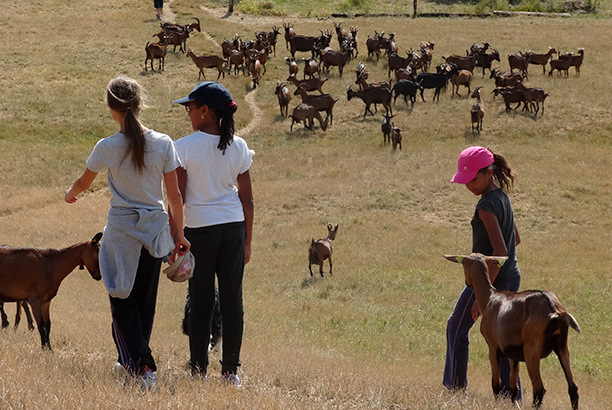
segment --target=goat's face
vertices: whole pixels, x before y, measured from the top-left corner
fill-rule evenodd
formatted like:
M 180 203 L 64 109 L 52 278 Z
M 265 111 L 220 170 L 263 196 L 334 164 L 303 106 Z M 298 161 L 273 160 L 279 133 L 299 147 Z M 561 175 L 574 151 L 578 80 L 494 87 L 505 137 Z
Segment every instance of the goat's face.
M 87 245 L 81 256 L 81 264 L 80 269 L 86 267 L 93 279 L 97 280 L 101 280 L 101 275 L 98 256 L 99 256 L 100 242 L 103 234 L 100 232 L 98 232 Z
M 331 223 L 328 223 L 327 227 L 328 231 L 328 239 L 331 240 L 335 240 L 335 237 L 338 229 L 338 225 L 337 223 L 334 227 Z

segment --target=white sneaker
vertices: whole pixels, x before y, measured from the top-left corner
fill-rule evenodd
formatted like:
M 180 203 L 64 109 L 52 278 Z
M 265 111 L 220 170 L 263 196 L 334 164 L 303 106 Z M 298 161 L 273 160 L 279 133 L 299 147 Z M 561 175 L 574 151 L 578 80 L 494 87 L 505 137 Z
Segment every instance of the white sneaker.
M 156 390 L 157 388 L 156 372 L 152 371 L 149 366 L 145 365 L 143 369 L 145 371 L 140 375 L 141 381 L 141 388 L 148 390 Z
M 236 373 L 231 373 L 227 372 L 227 373 L 222 374 L 220 378 L 221 381 L 234 386 L 239 389 L 242 389 L 243 386 L 242 386 L 240 378 Z

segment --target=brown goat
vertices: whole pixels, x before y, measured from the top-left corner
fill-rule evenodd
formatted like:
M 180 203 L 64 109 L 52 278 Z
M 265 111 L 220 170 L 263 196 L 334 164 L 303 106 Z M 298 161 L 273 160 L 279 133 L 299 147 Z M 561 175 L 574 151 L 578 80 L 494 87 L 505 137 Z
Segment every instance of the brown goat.
M 571 66 L 571 60 L 572 56 L 570 52 L 569 54 L 571 55 L 567 58 L 557 59 L 552 59 L 550 60 L 550 64 L 551 68 L 548 75 L 552 76 L 554 70 L 558 70 L 560 75 L 562 70 L 565 74 L 565 78 L 569 76 L 569 69 Z
M 249 70 L 252 80 L 252 88 L 255 89 L 259 83 L 260 78 L 261 74 L 261 64 L 259 60 L 255 59 L 253 60 L 252 60 L 249 66 Z
M 247 68 L 245 63 L 245 59 L 246 51 L 232 50 L 228 59 L 229 71 L 231 75 L 232 67 L 234 65 L 234 74 L 238 76 L 238 69 L 240 68 L 243 74 L 246 75 L 245 68 Z
M 239 40 L 240 36 L 239 34 L 235 34 L 234 39 L 230 41 L 231 40 L 224 39 L 221 45 L 222 50 L 222 54 L 224 58 L 227 58 L 231 56 L 233 50 L 239 51 L 240 49 L 240 44 Z
M 306 79 L 307 75 L 310 79 L 314 78 L 314 75 L 317 74 L 319 79 L 321 77 L 319 65 L 316 60 L 312 59 L 303 59 L 304 63 L 305 63 L 303 73 L 303 79 Z
M 463 56 L 456 55 L 452 55 L 448 57 L 441 57 L 449 64 L 455 64 L 459 70 L 469 70 L 472 74 L 476 65 L 477 55 Z
M 397 128 L 392 122 L 391 127 L 391 140 L 393 148 L 393 151 L 395 151 L 398 145 L 400 150 L 402 149 L 402 137 L 401 130 L 398 126 Z
M 327 80 L 328 79 L 323 80 L 319 78 L 315 78 L 303 80 L 298 80 L 294 75 L 290 75 L 286 81 L 290 81 L 292 83 L 298 88 L 302 88 L 308 91 L 313 91 L 317 90 L 321 94 L 323 94 L 322 87 Z
M 347 89 L 347 100 L 350 100 L 355 97 L 360 98 L 365 104 L 365 108 L 363 117 L 365 118 L 368 112 L 373 116 L 375 115 L 370 109 L 370 104 L 382 104 L 387 114 L 391 113 L 392 115 L 391 99 L 392 94 L 390 89 L 383 87 L 368 88 L 363 90 L 354 91 L 349 86 Z
M 330 94 L 312 95 L 308 94 L 304 85 L 299 85 L 293 95 L 300 95 L 303 103 L 311 105 L 318 111 L 325 111 L 327 115 L 326 119 L 329 119 L 329 125 L 333 124 L 333 108 L 338 99 L 334 99 Z
M 157 59 L 159 60 L 158 65 L 158 70 L 163 72 L 165 67 L 166 45 L 166 41 L 158 43 L 151 43 L 151 45 L 148 41 L 145 47 L 146 55 L 144 66 L 146 72 L 147 70 L 147 61 L 150 60 L 151 70 L 154 71 L 153 64 L 154 60 Z
M 191 49 L 187 52 L 186 56 L 191 58 L 192 60 L 199 69 L 198 81 L 202 75 L 205 79 L 204 68 L 216 68 L 218 71 L 218 75 L 217 80 L 223 75 L 224 78 L 225 73 L 223 69 L 223 66 L 226 61 L 222 57 L 215 55 L 209 55 L 199 56 L 195 55 Z
M 582 64 L 584 57 L 584 49 L 582 48 L 578 48 L 577 50 L 577 54 L 575 55 L 572 53 L 566 53 L 559 55 L 559 59 L 565 59 L 567 58 L 571 60 L 571 63 L 569 67 L 574 66 L 576 71 L 576 75 L 580 75 L 580 68 Z
M 383 121 L 381 125 L 381 129 L 383 134 L 383 145 L 387 145 L 387 142 L 391 143 L 391 135 L 393 124 L 392 126 L 391 118 L 395 117 L 386 113 L 384 114 L 383 115 Z
M 508 55 L 508 60 L 511 73 L 515 69 L 519 70 L 520 73 L 526 78 L 528 78 L 528 70 L 529 60 L 527 56 L 520 52 L 517 54 L 512 54 Z
M 283 21 L 284 32 L 285 30 L 284 36 L 286 43 L 286 49 L 289 50 L 290 41 L 296 34 L 296 32 L 291 22 L 285 23 Z
M 501 387 L 499 359 L 506 356 L 510 362 L 510 382 L 511 398 L 514 403 L 518 393 L 519 362 L 525 362 L 532 383 L 533 393 L 533 407 L 540 408 L 545 391 L 540 374 L 540 359 L 546 358 L 553 350 L 558 357 L 566 378 L 572 409 L 577 410 L 579 398 L 578 389 L 573 379 L 570 364 L 570 353 L 568 347 L 568 332 L 569 326 L 580 333 L 580 328 L 576 320 L 566 309 L 551 291 L 530 290 L 517 293 L 509 291 L 497 291 L 491 283 L 489 276 L 489 265 L 502 264 L 508 257 L 492 257 L 474 253 L 467 256 L 459 256 L 443 255 L 447 260 L 463 264 L 466 285 L 473 289 L 478 306 L 482 314 L 480 330 L 489 348 L 489 356 L 492 374 L 492 386 L 495 396 L 500 393 Z
M 333 275 L 332 270 L 333 263 L 332 262 L 332 242 L 335 238 L 338 228 L 338 223 L 333 227 L 331 223 L 327 223 L 328 234 L 326 239 L 312 240 L 308 250 L 309 260 L 309 266 L 310 276 L 313 276 L 311 265 L 314 264 L 319 265 L 319 272 L 322 278 L 324 276 L 323 271 L 323 264 L 325 259 L 329 259 L 330 275 Z
M 342 77 L 343 69 L 345 65 L 349 59 L 352 54 L 348 51 L 321 50 L 320 54 L 320 58 L 323 69 L 326 69 L 329 73 L 329 66 L 337 66 L 339 70 L 339 77 Z
M 549 95 L 543 89 L 539 88 L 529 88 L 525 87 L 522 83 L 518 83 L 515 88 L 522 91 L 524 100 L 524 106 L 523 110 L 528 108 L 531 112 L 531 108 L 535 108 L 535 112 L 534 115 L 537 116 L 540 108 L 540 102 L 542 105 L 542 117 L 544 113 L 544 104 L 545 100 Z
M 481 86 L 478 86 L 474 91 L 471 96 L 477 99 L 477 103 L 473 105 L 471 109 L 471 113 L 472 133 L 476 132 L 479 133 L 482 129 L 482 125 L 485 112 L 484 106 L 484 102 L 482 100 L 480 93 Z
M 299 67 L 294 58 L 286 57 L 285 60 L 286 63 L 289 67 L 289 75 L 297 75 L 298 71 L 299 71 Z
M 275 89 L 275 93 L 277 96 L 280 109 L 281 116 L 288 116 L 288 106 L 291 100 L 291 93 L 285 85 L 285 83 L 281 83 L 278 81 Z
M 461 85 L 465 86 L 468 90 L 468 97 L 471 93 L 471 84 L 473 76 L 469 70 L 461 70 L 456 74 L 451 76 L 450 79 L 452 85 L 452 89 L 451 97 L 455 95 L 460 96 L 459 92 L 459 88 Z
M 0 289 L 0 301 L 11 302 L 25 300 L 31 305 L 41 338 L 42 347 L 51 350 L 49 338 L 50 328 L 49 308 L 51 300 L 56 295 L 62 280 L 78 266 L 83 269 L 84 265 L 95 280 L 101 280 L 101 275 L 98 260 L 99 242 L 102 237 L 101 232 L 94 236 L 92 240 L 76 244 L 59 250 L 49 249 L 0 247 L 0 281 L 2 285 Z
M 548 53 L 543 54 L 539 54 L 529 51 L 525 53 L 527 57 L 529 64 L 537 65 L 541 65 L 543 69 L 543 74 L 547 73 L 546 72 L 546 66 L 551 58 L 553 54 L 557 54 L 556 48 L 549 47 Z
M 311 105 L 302 103 L 295 107 L 290 117 L 292 118 L 292 122 L 290 127 L 290 131 L 292 131 L 293 124 L 296 123 L 303 122 L 305 128 L 312 129 L 314 122 L 315 117 L 319 121 L 321 128 L 324 132 L 327 128 L 328 122 L 328 117 L 324 120 L 317 109 Z

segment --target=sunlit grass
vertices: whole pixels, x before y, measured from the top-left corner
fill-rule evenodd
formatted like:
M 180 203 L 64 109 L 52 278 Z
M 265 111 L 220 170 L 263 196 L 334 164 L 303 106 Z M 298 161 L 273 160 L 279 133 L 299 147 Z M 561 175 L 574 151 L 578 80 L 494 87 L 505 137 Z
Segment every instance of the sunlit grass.
M 248 76 L 222 78 L 238 103 L 237 130 L 248 126 L 254 115 L 244 97 L 254 100 L 261 112 L 257 125 L 245 137 L 256 153 L 251 171 L 256 204 L 254 251 L 244 279 L 246 324 L 243 352 L 245 391 L 238 392 L 221 386 L 214 378 L 205 384 L 190 381 L 184 367 L 188 357 L 187 339 L 180 332 L 185 287 L 162 279 L 152 345 L 159 367 L 160 393 L 145 395 L 110 374 L 116 354 L 110 333 L 108 299 L 102 285 L 77 269 L 65 280 L 51 306 L 53 354 L 40 351 L 38 335 L 22 327 L 0 331 L 0 408 L 37 408 L 43 396 L 46 408 L 203 408 L 214 408 L 311 409 L 315 408 L 508 409 L 512 406 L 492 399 L 486 346 L 477 329 L 473 330 L 469 389 L 466 394 L 450 395 L 441 387 L 446 320 L 463 285 L 462 272 L 440 255 L 470 251 L 470 221 L 476 200 L 463 186 L 449 185 L 459 151 L 472 143 L 491 147 L 506 156 L 519 176 L 512 197 L 522 241 L 517 251 L 525 288 L 544 288 L 554 291 L 580 323 L 583 334 L 570 333 L 573 366 L 584 409 L 607 409 L 611 377 L 610 324 L 611 221 L 609 81 L 601 74 L 607 70 L 610 21 L 587 19 L 411 19 L 386 17 L 373 19 L 344 19 L 344 26 L 357 25 L 360 56 L 349 64 L 341 78 L 333 67 L 324 89 L 338 99 L 329 131 L 289 130 L 290 120 L 280 117 L 273 86 L 287 78 L 286 49 L 281 37 L 259 88 L 252 92 Z M 6 42 L 1 66 L 0 147 L 4 160 L 0 165 L 0 244 L 60 248 L 92 237 L 105 226 L 109 194 L 103 174 L 75 205 L 63 204 L 63 193 L 80 173 L 95 142 L 117 130 L 104 104 L 104 89 L 110 78 L 122 74 L 136 78 L 148 91 L 150 108 L 141 113 L 145 124 L 176 139 L 191 132 L 184 110 L 171 101 L 187 94 L 197 82 L 198 69 L 182 53 L 168 53 L 165 72 L 144 72 L 144 46 L 159 29 L 152 5 L 120 2 L 10 2 L 4 6 L 0 21 L 20 35 L 20 42 Z M 502 54 L 501 67 L 507 67 L 506 54 L 526 50 L 586 48 L 581 77 L 547 77 L 537 67 L 530 69 L 529 85 L 542 87 L 549 93 L 544 116 L 536 118 L 522 112 L 505 113 L 500 98 L 492 99 L 493 82 L 476 71 L 473 86 L 482 85 L 486 112 L 483 133 L 476 138 L 470 134 L 469 110 L 474 100 L 450 97 L 450 88 L 433 104 L 431 90 L 409 110 L 401 100 L 394 107 L 394 122 L 404 130 L 403 150 L 394 152 L 382 143 L 381 116 L 362 118 L 364 105 L 358 100 L 346 101 L 346 88 L 355 84 L 353 69 L 360 60 L 367 64 L 373 82 L 387 77 L 386 60 L 368 60 L 364 40 L 375 31 L 395 32 L 401 49 L 417 48 L 421 40 L 435 41 L 434 64 L 451 53 L 461 54 L 473 43 L 487 41 Z M 224 16 L 224 8 L 208 13 L 194 0 L 176 0 L 168 5 L 181 23 L 199 16 L 208 35 L 217 43 L 238 33 L 252 39 L 253 32 L 283 25 L 282 17 Z M 341 225 L 334 246 L 334 276 L 309 276 L 306 251 L 311 239 L 325 236 L 327 221 Z M 547 392 L 543 408 L 570 408 L 560 364 L 553 355 L 542 363 Z M 314 35 L 340 21 L 289 18 L 299 33 Z M 194 33 L 187 43 L 197 54 L 220 53 L 220 48 L 202 33 Z M 217 352 L 211 359 L 212 375 L 220 370 Z M 523 385 L 529 398 L 531 386 L 523 365 Z M 71 25 L 71 35 L 59 34 L 58 26 Z M 300 101 L 295 95 L 290 110 Z

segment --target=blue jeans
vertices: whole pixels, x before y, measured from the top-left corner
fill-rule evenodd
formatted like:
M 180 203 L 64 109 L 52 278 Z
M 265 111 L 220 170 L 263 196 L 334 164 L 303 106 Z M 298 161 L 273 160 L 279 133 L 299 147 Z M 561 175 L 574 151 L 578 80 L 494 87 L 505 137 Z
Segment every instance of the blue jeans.
M 448 320 L 446 329 L 447 341 L 447 348 L 446 359 L 443 378 L 443 385 L 450 389 L 463 389 L 467 387 L 467 378 L 469 347 L 469 332 L 474 323 L 471 314 L 471 309 L 475 299 L 472 288 L 465 287 L 460 296 L 451 315 Z M 502 357 L 500 365 L 500 373 L 502 389 L 502 394 L 509 391 L 510 368 L 508 359 Z M 499 290 L 508 290 L 517 292 L 520 285 L 520 276 L 512 279 L 495 281 L 494 286 Z M 522 400 L 522 391 L 520 377 L 518 383 L 518 393 L 517 400 Z

